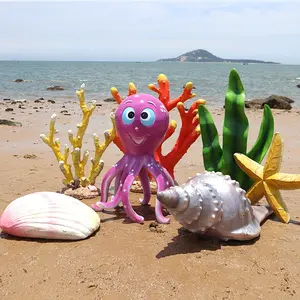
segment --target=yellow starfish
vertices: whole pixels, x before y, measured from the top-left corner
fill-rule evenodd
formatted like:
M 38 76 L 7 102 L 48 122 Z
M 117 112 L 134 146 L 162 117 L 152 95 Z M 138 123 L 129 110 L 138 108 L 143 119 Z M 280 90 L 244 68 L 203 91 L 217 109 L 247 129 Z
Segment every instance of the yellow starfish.
M 283 151 L 283 142 L 279 133 L 275 133 L 264 167 L 246 156 L 242 154 L 236 153 L 234 155 L 236 161 L 239 166 L 249 177 L 255 181 L 251 188 L 249 190 L 246 195 L 253 205 L 256 203 L 264 196 L 265 196 L 270 206 L 276 215 L 282 222 L 287 223 L 289 222 L 290 218 L 286 204 L 284 202 L 280 193 L 280 189 L 285 190 L 300 189 L 300 174 L 293 174 L 279 173 Z

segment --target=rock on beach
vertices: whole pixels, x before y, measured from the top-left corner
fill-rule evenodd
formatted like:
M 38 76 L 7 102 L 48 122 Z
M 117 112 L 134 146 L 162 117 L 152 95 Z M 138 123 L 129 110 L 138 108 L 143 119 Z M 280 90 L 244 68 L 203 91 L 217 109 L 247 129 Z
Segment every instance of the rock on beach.
M 248 108 L 255 108 L 262 109 L 264 106 L 266 104 L 270 106 L 270 108 L 276 109 L 280 109 L 289 110 L 292 108 L 291 103 L 294 103 L 294 100 L 284 96 L 274 95 L 270 96 L 266 98 L 256 99 L 245 101 L 245 107 Z

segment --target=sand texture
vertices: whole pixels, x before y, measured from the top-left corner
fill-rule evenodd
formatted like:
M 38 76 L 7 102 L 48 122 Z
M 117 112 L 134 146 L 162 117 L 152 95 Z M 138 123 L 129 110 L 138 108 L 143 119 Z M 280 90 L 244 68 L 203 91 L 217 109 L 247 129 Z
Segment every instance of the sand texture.
M 141 194 L 131 193 L 130 198 L 135 210 L 145 217 L 145 223 L 141 225 L 130 222 L 121 210 L 112 210 L 101 214 L 101 229 L 89 239 L 77 242 L 52 242 L 36 240 L 21 240 L 2 233 L 0 241 L 0 299 L 7 300 L 28 299 L 32 300 L 75 299 L 88 300 L 109 299 L 154 299 L 198 299 L 214 300 L 221 299 L 300 299 L 300 191 L 282 191 L 284 198 L 290 211 L 292 221 L 288 224 L 279 223 L 273 216 L 263 224 L 260 238 L 250 242 L 222 242 L 215 240 L 205 240 L 180 228 L 179 224 L 172 218 L 170 225 L 159 225 L 155 223 L 154 206 L 155 196 L 152 195 L 151 207 L 141 207 L 138 201 Z M 51 149 L 40 140 L 39 135 L 43 133 L 47 134 L 51 114 L 55 112 L 58 116 L 56 124 L 62 144 L 68 143 L 67 129 L 76 130 L 76 125 L 80 120 L 80 109 L 75 99 L 64 104 L 43 102 L 39 103 L 25 103 L 19 109 L 19 104 L 12 105 L 8 103 L 0 105 L 0 119 L 12 119 L 22 123 L 22 127 L 0 125 L 0 188 L 0 214 L 10 202 L 21 195 L 39 191 L 57 191 L 61 189 L 63 176 Z M 300 148 L 299 111 L 292 109 L 292 111 L 273 110 L 275 121 L 275 131 L 280 132 L 284 142 L 284 155 L 281 172 L 300 173 Z M 109 112 L 118 105 L 104 102 L 94 110 L 85 138 L 84 149 L 88 149 L 93 155 L 93 142 L 92 135 L 95 131 L 103 141 L 103 131 L 111 127 Z M 177 182 L 182 183 L 197 172 L 203 172 L 202 151 L 202 143 L 200 137 L 177 166 L 175 172 Z M 248 147 L 252 146 L 257 136 L 263 112 L 246 110 L 250 125 Z M 97 180 L 98 188 L 104 173 L 123 156 L 115 145 L 111 144 L 108 150 L 103 156 L 106 165 Z M 224 114 L 224 109 L 213 109 L 212 113 L 221 134 Z M 176 133 L 164 146 L 164 152 L 168 151 L 177 137 Z M 83 200 L 90 205 L 98 199 Z M 178 115 L 176 111 L 171 116 L 178 121 Z M 14 111 L 4 111 L 8 107 L 12 107 Z

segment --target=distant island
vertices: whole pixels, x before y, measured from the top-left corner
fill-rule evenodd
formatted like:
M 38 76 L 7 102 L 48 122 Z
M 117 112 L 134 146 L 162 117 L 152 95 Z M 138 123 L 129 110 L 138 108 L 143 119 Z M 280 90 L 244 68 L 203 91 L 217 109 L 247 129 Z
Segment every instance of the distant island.
M 275 62 L 257 60 L 249 59 L 226 59 L 218 57 L 214 55 L 206 50 L 200 49 L 192 51 L 183 54 L 175 58 L 170 58 L 160 59 L 156 61 L 159 62 L 168 62 L 172 61 L 185 62 L 215 62 L 240 63 L 245 64 L 254 63 L 275 64 L 280 64 Z

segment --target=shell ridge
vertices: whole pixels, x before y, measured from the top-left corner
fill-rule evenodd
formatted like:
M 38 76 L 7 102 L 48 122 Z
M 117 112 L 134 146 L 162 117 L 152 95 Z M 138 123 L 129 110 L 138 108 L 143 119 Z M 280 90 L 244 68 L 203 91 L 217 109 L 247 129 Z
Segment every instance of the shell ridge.
M 8 205 L 1 216 L 0 228 L 9 234 L 21 237 L 29 237 L 37 238 L 74 240 L 87 238 L 91 234 L 100 227 L 100 216 L 91 208 L 77 199 L 66 195 L 52 192 L 37 192 L 32 194 L 28 194 L 13 201 Z
M 83 231 L 85 230 L 79 230 L 78 228 L 74 229 L 75 228 L 70 225 L 62 224 L 50 223 L 46 220 L 42 222 L 40 221 L 35 221 L 30 223 L 22 222 L 13 225 L 9 227 L 13 229 L 14 229 L 18 228 L 23 225 L 25 224 L 30 227 L 39 228 L 44 228 L 39 226 L 37 225 L 44 225 L 46 224 L 50 226 L 49 227 L 61 226 L 62 227 L 73 229 L 76 231 L 84 232 Z M 84 227 L 88 229 L 86 226 L 80 223 L 76 223 L 76 225 L 80 225 L 80 228 L 84 228 Z M 68 221 L 70 221 L 69 219 Z M 47 227 L 43 227 L 45 228 Z M 51 228 L 50 230 L 52 230 Z

